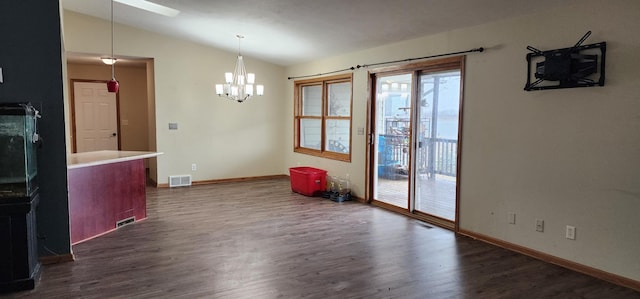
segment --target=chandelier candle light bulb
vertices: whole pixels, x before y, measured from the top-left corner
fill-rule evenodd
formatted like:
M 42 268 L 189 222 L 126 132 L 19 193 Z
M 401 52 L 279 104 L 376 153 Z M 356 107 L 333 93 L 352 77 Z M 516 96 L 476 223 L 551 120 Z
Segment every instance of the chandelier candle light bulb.
M 232 101 L 243 102 L 254 95 L 255 73 L 247 73 L 244 65 L 243 58 L 240 51 L 240 40 L 245 37 L 241 35 L 236 35 L 239 41 L 238 44 L 238 54 L 234 72 L 225 72 L 225 84 L 216 84 L 215 87 L 217 96 L 224 96 Z M 264 85 L 255 85 L 255 94 L 262 96 L 264 92 Z

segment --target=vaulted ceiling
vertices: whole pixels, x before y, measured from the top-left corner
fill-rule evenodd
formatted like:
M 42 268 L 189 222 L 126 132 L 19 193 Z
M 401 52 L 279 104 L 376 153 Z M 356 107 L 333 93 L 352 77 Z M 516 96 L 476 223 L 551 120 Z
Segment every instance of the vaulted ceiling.
M 555 6 L 570 1 L 544 0 L 529 1 L 523 0 L 302 0 L 149 0 L 155 3 L 179 10 L 179 14 L 172 18 L 114 2 L 114 21 L 123 24 L 150 31 L 166 34 L 201 43 L 233 52 L 237 51 L 238 42 L 235 36 L 240 33 L 246 37 L 242 42 L 242 51 L 244 55 L 285 66 L 340 54 L 374 47 L 419 37 L 513 17 L 542 10 L 550 10 Z M 111 0 L 61 0 L 64 9 L 108 20 L 110 15 Z

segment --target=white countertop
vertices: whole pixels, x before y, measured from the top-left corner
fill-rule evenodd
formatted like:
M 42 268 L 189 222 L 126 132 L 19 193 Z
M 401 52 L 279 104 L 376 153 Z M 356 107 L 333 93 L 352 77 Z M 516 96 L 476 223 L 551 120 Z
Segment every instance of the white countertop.
M 158 152 L 134 151 L 124 151 L 105 150 L 101 151 L 74 153 L 67 156 L 67 168 L 70 169 L 90 166 L 107 164 L 140 159 L 155 157 L 164 153 Z

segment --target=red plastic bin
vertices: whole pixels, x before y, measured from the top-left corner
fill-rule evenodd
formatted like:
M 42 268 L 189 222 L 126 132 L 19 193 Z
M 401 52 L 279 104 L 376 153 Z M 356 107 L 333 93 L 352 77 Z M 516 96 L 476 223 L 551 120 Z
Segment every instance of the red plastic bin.
M 289 169 L 290 173 L 291 187 L 293 192 L 308 196 L 313 196 L 325 191 L 326 189 L 326 179 L 327 171 L 311 167 L 293 167 Z

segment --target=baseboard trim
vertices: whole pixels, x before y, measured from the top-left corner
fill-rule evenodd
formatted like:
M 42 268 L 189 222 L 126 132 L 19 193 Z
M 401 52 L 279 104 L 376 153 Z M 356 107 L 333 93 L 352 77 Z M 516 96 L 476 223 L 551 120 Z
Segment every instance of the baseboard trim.
M 352 200 L 353 200 L 363 204 L 368 204 L 364 198 L 358 197 L 353 195 L 351 196 Z
M 233 182 L 252 181 L 257 180 L 280 179 L 287 178 L 290 176 L 284 175 L 270 175 L 268 176 L 262 176 L 248 177 L 234 178 L 222 179 L 212 180 L 196 181 L 192 182 L 192 185 L 203 185 L 211 184 L 224 183 Z
M 42 265 L 57 264 L 57 263 L 70 262 L 75 261 L 75 256 L 71 253 L 67 253 L 69 254 L 58 255 L 54 255 L 39 257 L 39 260 Z
M 561 258 L 523 246 L 508 242 L 492 237 L 485 235 L 462 229 L 459 229 L 458 233 L 502 248 L 523 254 L 545 262 L 553 264 L 578 272 L 600 279 L 625 287 L 638 291 L 640 291 L 640 281 L 635 280 L 618 275 L 575 262 Z
M 238 182 L 247 181 L 260 180 L 275 179 L 279 179 L 288 178 L 288 175 L 270 175 L 266 176 L 245 177 L 237 178 L 232 178 L 224 179 L 210 180 L 192 181 L 192 186 L 203 185 L 215 184 L 219 183 Z M 169 188 L 169 184 L 168 183 L 164 184 L 157 184 L 156 187 L 159 188 Z

